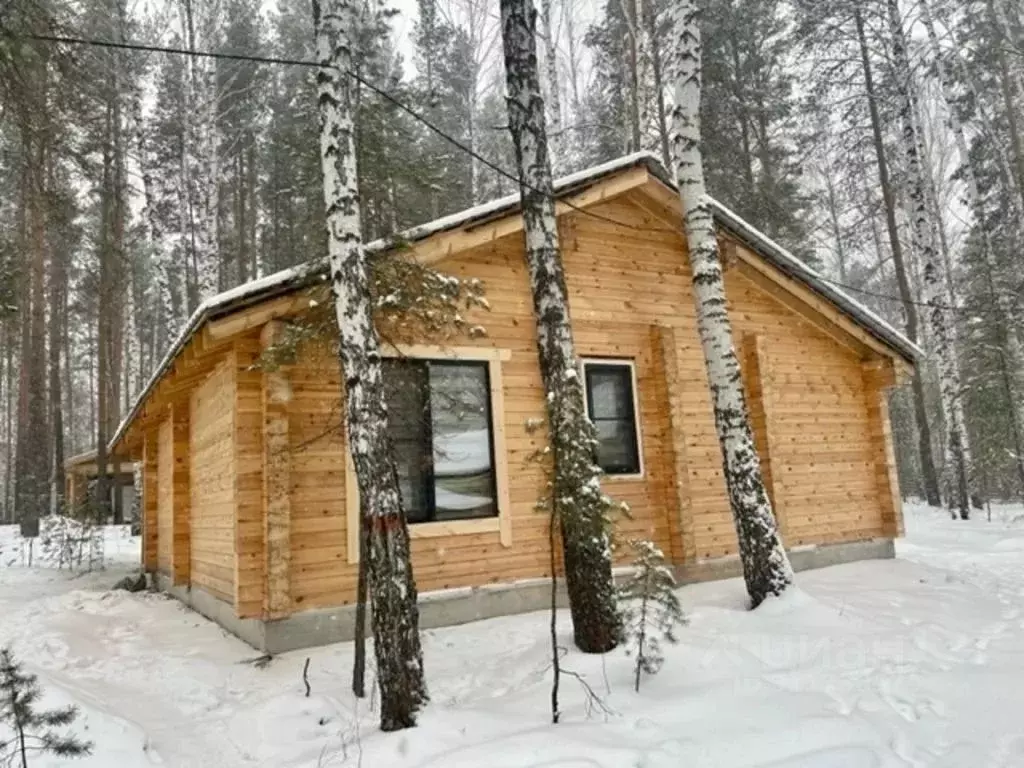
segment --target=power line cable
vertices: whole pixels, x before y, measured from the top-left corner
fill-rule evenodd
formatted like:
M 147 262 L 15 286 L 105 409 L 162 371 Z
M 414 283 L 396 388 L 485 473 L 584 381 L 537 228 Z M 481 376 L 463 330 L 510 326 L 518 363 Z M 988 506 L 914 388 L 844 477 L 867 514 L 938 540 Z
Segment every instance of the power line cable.
M 535 193 L 540 194 L 577 212 L 614 225 L 639 231 L 670 233 L 676 234 L 678 230 L 667 228 L 656 228 L 639 226 L 589 211 L 531 185 L 469 147 L 437 126 L 417 111 L 387 91 L 358 74 L 349 70 L 342 72 L 400 109 L 461 151 L 477 160 L 498 174 Z M 64 36 L 32 34 L 23 34 L 24 38 L 45 42 L 129 50 L 140 52 L 150 52 L 269 64 L 299 66 L 319 69 L 323 68 L 323 64 L 306 60 L 204 51 L 169 47 Z
M 618 226 L 641 232 L 678 234 L 678 230 L 669 228 L 641 226 L 617 220 L 578 206 L 532 186 L 441 129 L 417 111 L 392 94 L 369 81 L 351 70 L 342 72 L 406 113 L 458 149 L 500 175 L 531 191 L 549 198 L 585 216 Z M 152 53 L 158 53 L 274 65 L 294 66 L 321 69 L 324 65 L 309 60 L 207 51 L 143 44 L 66 36 L 35 34 L 16 34 L 12 36 L 49 43 L 77 45 Z M 937 303 L 920 302 L 852 286 L 817 274 L 817 279 L 841 289 L 904 305 L 912 305 L 923 308 L 937 308 L 956 313 L 972 311 L 969 307 Z M 1012 296 L 1024 289 L 1023 283 Z

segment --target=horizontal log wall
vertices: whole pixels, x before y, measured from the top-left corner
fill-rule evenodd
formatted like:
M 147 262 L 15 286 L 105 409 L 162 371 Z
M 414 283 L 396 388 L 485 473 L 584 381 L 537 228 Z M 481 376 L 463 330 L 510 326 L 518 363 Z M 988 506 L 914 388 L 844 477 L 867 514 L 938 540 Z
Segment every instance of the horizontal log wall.
M 263 480 L 264 476 L 262 382 L 263 374 L 253 366 L 261 352 L 260 339 L 245 337 L 233 344 L 233 364 L 235 368 L 236 391 L 235 434 L 235 463 L 236 522 L 235 526 L 236 610 L 240 617 L 255 617 L 263 615 L 266 573 L 264 560 L 265 514 Z
M 158 434 L 152 431 L 146 434 L 143 447 L 142 468 L 142 497 L 141 501 L 142 523 L 142 550 L 143 568 L 146 573 L 156 572 L 158 565 L 158 516 L 159 512 L 158 501 Z
M 235 513 L 234 406 L 236 394 L 233 366 L 226 359 L 191 395 L 190 479 L 191 485 L 190 555 L 192 584 L 229 603 L 234 603 L 235 573 L 234 521 Z
M 172 575 L 173 535 L 173 504 L 174 500 L 173 493 L 173 426 L 169 417 L 160 424 L 158 430 L 157 489 L 158 505 L 157 515 L 158 543 L 158 555 L 157 564 L 159 572 L 168 575 Z
M 736 540 L 723 479 L 682 238 L 655 214 L 623 199 L 593 209 L 604 219 L 580 215 L 564 216 L 561 228 L 577 351 L 581 356 L 632 359 L 636 368 L 644 476 L 605 480 L 605 491 L 632 507 L 630 517 L 619 520 L 620 539 L 651 538 L 679 564 L 735 554 Z M 260 351 L 260 327 L 254 327 L 232 343 L 231 385 L 219 370 L 201 387 L 233 392 L 234 404 L 233 421 L 226 433 L 234 436 L 234 598 L 239 615 L 268 617 L 354 601 L 357 574 L 346 524 L 345 444 L 337 358 L 323 347 L 309 347 L 274 379 L 250 366 Z M 760 450 L 788 546 L 865 539 L 896 531 L 898 496 L 889 482 L 881 378 L 863 373 L 870 354 L 831 335 L 828 323 L 812 324 L 738 269 L 727 269 L 726 289 Z M 527 421 L 545 417 L 529 283 L 519 233 L 442 262 L 445 272 L 483 280 L 492 311 L 473 311 L 468 319 L 486 327 L 487 338 L 453 342 L 508 350 L 501 364 L 511 517 L 511 546 L 503 546 L 498 530 L 412 539 L 416 581 L 423 592 L 549 575 L 547 518 L 534 508 L 546 485 L 543 470 L 529 459 L 546 439 L 527 430 Z M 164 430 L 161 426 L 159 459 L 160 563 L 164 566 Z M 201 477 L 207 463 L 196 457 L 192 474 Z M 222 577 L 216 589 L 224 592 L 232 583 Z M 265 514 L 271 503 L 276 511 L 273 521 Z M 276 456 L 287 445 L 288 461 Z M 201 544 L 194 571 L 203 560 Z M 272 530 L 274 547 L 265 546 Z

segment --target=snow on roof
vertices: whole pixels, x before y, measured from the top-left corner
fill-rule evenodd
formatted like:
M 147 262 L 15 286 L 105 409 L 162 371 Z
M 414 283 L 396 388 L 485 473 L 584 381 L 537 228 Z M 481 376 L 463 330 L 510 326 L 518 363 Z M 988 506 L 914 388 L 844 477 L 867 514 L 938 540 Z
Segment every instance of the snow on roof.
M 154 387 L 195 332 L 207 321 L 246 305 L 326 279 L 326 260 L 321 258 L 253 280 L 208 298 L 198 306 L 174 340 L 110 440 L 111 449 L 123 436 Z M 920 349 L 876 314 L 831 284 L 780 245 L 719 202 L 711 200 L 716 221 L 746 241 L 752 249 L 791 276 L 803 282 L 835 304 L 870 332 L 909 360 L 921 355 Z M 407 230 L 395 236 L 370 242 L 365 246 L 369 253 L 383 252 L 400 242 L 415 242 L 436 234 L 500 215 L 518 207 L 521 195 L 514 193 Z M 558 179 L 554 182 L 555 193 L 566 194 L 581 186 L 592 184 L 604 177 L 638 165 L 643 165 L 666 185 L 675 188 L 674 180 L 655 154 L 645 151 L 630 154 Z
M 848 314 L 863 327 L 911 362 L 923 354 L 920 348 L 864 304 L 851 297 L 826 278 L 803 262 L 782 246 L 720 202 L 711 199 L 712 213 L 719 224 L 739 236 L 756 252 L 786 273 L 811 287 Z
M 206 320 L 225 313 L 236 306 L 249 303 L 325 278 L 326 260 L 321 258 L 253 280 L 208 298 L 199 305 L 175 339 L 118 427 L 110 441 L 111 448 L 123 437 L 128 425 L 135 417 L 153 388 L 191 337 Z M 414 242 L 438 233 L 493 216 L 518 205 L 520 198 L 518 192 L 406 230 L 392 237 L 376 240 L 366 244 L 366 250 L 371 253 L 382 252 L 400 242 Z M 649 151 L 631 154 L 563 177 L 554 182 L 555 192 L 565 193 L 577 186 L 592 183 L 602 177 L 639 164 L 658 160 Z

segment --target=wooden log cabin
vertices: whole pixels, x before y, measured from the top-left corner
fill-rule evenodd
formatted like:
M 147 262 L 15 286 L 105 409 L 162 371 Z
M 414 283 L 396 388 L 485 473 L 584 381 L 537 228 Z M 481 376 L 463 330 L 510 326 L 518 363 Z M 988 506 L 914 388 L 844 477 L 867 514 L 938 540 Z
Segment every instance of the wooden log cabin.
M 275 371 L 252 366 L 284 323 L 310 308 L 310 291 L 325 291 L 322 264 L 266 277 L 212 298 L 197 310 L 112 440 L 111 451 L 143 465 L 144 568 L 167 590 L 263 651 L 273 652 L 350 638 L 358 564 L 358 494 L 343 432 L 338 361 L 315 345 Z M 412 376 L 421 386 L 389 388 L 389 405 L 425 628 L 544 607 L 549 569 L 547 519 L 534 508 L 545 487 L 542 469 L 529 458 L 546 440 L 527 426 L 545 414 L 517 195 L 405 233 L 407 256 L 462 278 L 479 278 L 485 286 L 491 310 L 474 312 L 487 337 L 440 346 L 424 343 L 386 349 L 388 377 Z M 622 538 L 650 537 L 668 554 L 684 581 L 739 574 L 737 551 L 699 340 L 678 200 L 672 181 L 653 157 L 638 154 L 560 180 L 558 213 L 574 330 L 607 492 L 632 508 L 619 525 Z M 784 540 L 797 569 L 891 555 L 903 527 L 885 393 L 911 374 L 918 350 L 895 330 L 719 204 L 715 204 L 730 312 L 760 456 Z

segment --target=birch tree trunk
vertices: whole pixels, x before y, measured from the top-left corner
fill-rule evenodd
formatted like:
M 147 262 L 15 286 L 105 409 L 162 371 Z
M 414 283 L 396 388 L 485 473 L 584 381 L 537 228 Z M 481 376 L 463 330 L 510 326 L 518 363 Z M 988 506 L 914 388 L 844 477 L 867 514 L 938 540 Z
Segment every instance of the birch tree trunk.
M 751 429 L 738 360 L 734 348 L 716 236 L 707 194 L 703 167 L 700 120 L 702 49 L 696 0 L 678 0 L 676 22 L 674 107 L 672 113 L 672 152 L 683 210 L 696 306 L 698 328 L 705 359 L 723 465 L 747 589 L 754 608 L 770 596 L 782 594 L 793 581 L 793 573 L 784 548 L 764 483 Z
M 854 3 L 854 17 L 872 131 L 874 149 L 883 199 L 889 243 L 901 299 L 906 319 L 906 332 L 912 342 L 918 343 L 920 339 L 918 309 L 910 284 L 896 217 L 897 206 L 886 158 L 881 121 L 864 22 L 860 8 Z M 925 496 L 930 506 L 941 506 L 941 498 L 932 450 L 931 430 L 928 418 L 922 371 L 920 366 L 912 382 L 915 417 L 918 430 L 918 453 Z
M 186 69 L 186 99 L 188 114 L 184 115 L 187 189 L 191 214 L 191 235 L 196 276 L 194 301 L 198 304 L 216 294 L 219 287 L 219 193 L 220 173 L 217 116 L 220 102 L 216 79 L 216 66 L 212 58 L 189 57 Z M 182 15 L 186 42 L 191 49 L 215 50 L 220 27 L 219 6 L 204 0 L 183 0 Z
M 1009 401 L 1014 435 L 1024 435 L 1024 352 L 1018 335 L 1014 330 L 1013 307 L 1007 291 L 995 281 L 999 271 L 990 232 L 984 221 L 984 205 L 977 174 L 969 147 L 965 129 L 956 108 L 956 89 L 952 74 L 943 57 L 928 1 L 921 0 L 922 18 L 926 28 L 935 63 L 936 70 L 947 106 L 947 121 L 961 159 L 960 171 L 966 188 L 968 206 L 977 218 L 981 237 L 981 247 L 988 286 L 1005 341 L 1004 348 L 1010 394 Z M 1018 477 L 1024 490 L 1024 457 L 1019 450 L 1016 459 Z
M 639 22 L 636 4 L 639 0 L 620 0 L 629 38 L 625 43 L 624 55 L 625 59 L 624 66 L 629 77 L 630 102 L 628 119 L 629 125 L 629 152 L 639 152 L 642 148 L 641 105 L 642 100 L 639 65 Z
M 640 2 L 645 34 L 648 39 L 648 45 L 651 61 L 651 70 L 656 103 L 657 120 L 659 133 L 659 143 L 663 163 L 666 168 L 671 168 L 670 132 L 665 94 L 665 69 L 661 38 L 659 34 L 658 15 L 657 11 L 652 0 L 637 0 Z
M 946 465 L 943 472 L 950 509 L 957 509 L 962 519 L 969 518 L 972 485 L 970 451 L 963 409 L 961 379 L 953 336 L 952 320 L 947 304 L 944 272 L 934 243 L 933 228 L 927 198 L 927 187 L 920 152 L 911 91 L 911 71 L 898 0 L 887 0 L 895 80 L 906 161 L 908 200 L 911 210 L 913 246 L 922 263 L 926 307 L 925 312 L 938 360 L 940 395 L 946 423 Z
M 396 465 L 388 428 L 379 341 L 374 325 L 366 253 L 362 244 L 351 87 L 348 79 L 359 22 L 359 5 L 353 0 L 314 0 L 313 7 L 318 63 L 318 105 L 320 120 L 320 149 L 331 280 L 340 339 L 340 355 L 345 392 L 348 444 L 357 475 L 364 524 L 369 532 L 369 576 L 378 683 L 381 696 L 381 728 L 387 732 L 416 725 L 416 713 L 427 701 L 418 624 L 417 593 L 410 556 L 409 535 L 400 495 Z
M 548 156 L 543 101 L 540 91 L 535 35 L 536 15 L 530 0 L 500 0 L 510 126 L 520 178 L 526 257 L 530 277 L 537 331 L 539 360 L 545 388 L 550 437 L 554 456 L 553 504 L 561 526 L 567 586 L 576 644 L 585 653 L 603 653 L 615 647 L 620 639 L 620 619 L 616 607 L 610 552 L 609 499 L 600 491 L 600 471 L 592 459 L 597 436 L 586 414 L 582 384 L 574 346 L 565 276 L 561 259 L 551 170 Z
M 541 0 L 540 4 L 544 46 L 546 94 L 548 99 L 547 108 L 548 123 L 551 127 L 552 140 L 550 146 L 550 160 L 553 171 L 556 175 L 565 169 L 564 140 L 561 113 L 561 101 L 557 62 L 557 44 L 551 10 L 552 0 Z

